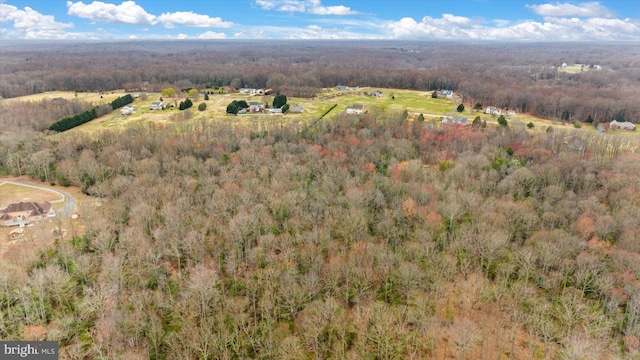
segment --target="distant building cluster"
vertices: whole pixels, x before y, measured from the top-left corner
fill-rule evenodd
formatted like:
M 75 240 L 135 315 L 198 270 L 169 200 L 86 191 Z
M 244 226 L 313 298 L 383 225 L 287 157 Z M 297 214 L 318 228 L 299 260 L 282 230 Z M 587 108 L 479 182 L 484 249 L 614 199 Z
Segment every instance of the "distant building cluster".
M 615 130 L 634 131 L 635 129 L 635 124 L 632 123 L 627 121 L 623 122 L 619 122 L 615 120 L 612 120 L 609 125 L 609 129 Z
M 263 89 L 246 88 L 242 88 L 238 91 L 242 94 L 257 95 L 261 95 L 265 94 L 265 90 Z

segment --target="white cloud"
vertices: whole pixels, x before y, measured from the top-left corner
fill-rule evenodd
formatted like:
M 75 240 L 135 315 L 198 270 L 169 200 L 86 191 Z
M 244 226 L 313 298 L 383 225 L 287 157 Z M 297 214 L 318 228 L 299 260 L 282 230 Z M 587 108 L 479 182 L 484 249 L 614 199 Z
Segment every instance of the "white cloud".
M 240 31 L 234 34 L 233 37 L 239 39 L 333 39 L 337 40 L 356 39 L 382 39 L 383 36 L 376 34 L 369 34 L 356 32 L 352 32 L 334 28 L 323 28 L 317 25 L 312 25 L 305 27 L 288 27 L 266 26 L 253 26 L 255 27 L 246 26 Z
M 477 39 L 482 40 L 521 41 L 575 41 L 598 40 L 640 40 L 640 23 L 627 19 L 612 19 L 596 17 L 585 19 L 576 18 L 545 17 L 543 22 L 533 21 L 521 22 L 513 25 L 495 26 L 488 26 L 467 18 L 445 14 L 440 18 L 424 17 L 420 22 L 408 17 L 386 24 L 385 28 L 391 38 L 402 39 L 435 39 L 468 40 Z
M 0 22 L 6 22 L 13 21 L 14 28 L 18 29 L 29 30 L 37 29 L 42 30 L 61 30 L 67 28 L 73 27 L 73 24 L 56 22 L 53 16 L 49 15 L 44 15 L 36 11 L 29 7 L 26 7 L 21 10 L 14 6 L 5 4 L 0 4 Z
M 49 15 L 44 15 L 28 7 L 21 9 L 11 5 L 0 3 L 0 23 L 13 22 L 13 29 L 2 29 L 2 34 L 4 38 L 29 39 L 64 39 L 93 38 L 89 34 L 81 33 L 69 32 L 64 29 L 73 28 L 73 23 L 65 23 L 57 22 L 53 16 Z
M 194 27 L 228 28 L 234 25 L 232 22 L 225 22 L 219 17 L 215 17 L 213 18 L 206 15 L 197 14 L 191 11 L 186 12 L 164 13 L 156 18 L 166 27 L 169 28 L 173 28 L 175 23 L 177 24 Z
M 129 34 L 128 39 L 133 40 L 135 40 L 139 38 L 135 35 L 130 35 Z
M 95 21 L 102 21 L 110 23 L 118 23 L 140 25 L 155 25 L 157 21 L 156 17 L 145 10 L 133 1 L 125 1 L 118 5 L 98 1 L 94 1 L 90 4 L 86 4 L 81 1 L 75 2 L 67 1 L 68 14 Z
M 227 37 L 228 36 L 224 33 L 215 32 L 211 31 L 207 31 L 197 36 L 198 39 L 226 39 Z
M 324 6 L 321 4 L 321 0 L 256 0 L 254 3 L 264 10 L 274 10 L 286 12 L 300 12 L 318 15 L 336 15 L 340 16 L 357 14 L 357 12 L 346 6 L 342 5 L 328 6 Z
M 561 17 L 590 17 L 613 18 L 614 15 L 611 11 L 604 7 L 598 2 L 586 2 L 575 5 L 570 3 L 565 3 L 557 2 L 555 3 L 550 3 L 534 5 L 526 5 L 526 7 L 530 8 L 537 14 L 542 16 Z

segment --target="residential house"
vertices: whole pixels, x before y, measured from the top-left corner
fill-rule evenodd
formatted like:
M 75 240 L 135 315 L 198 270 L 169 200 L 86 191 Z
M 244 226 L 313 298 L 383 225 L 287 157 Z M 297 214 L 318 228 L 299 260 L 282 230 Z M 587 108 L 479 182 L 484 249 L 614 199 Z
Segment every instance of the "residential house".
M 618 122 L 614 120 L 610 122 L 609 127 L 609 128 L 614 130 L 618 129 L 619 130 L 630 131 L 634 131 L 635 129 L 635 124 L 626 121 L 624 122 Z
M 383 95 L 382 91 L 378 90 L 375 90 L 368 95 L 370 96 L 381 97 Z
M 447 117 L 442 119 L 442 124 L 447 125 L 457 125 L 466 126 L 468 121 L 468 119 L 464 117 Z
M 128 106 L 124 106 L 121 110 L 121 115 L 130 115 L 134 113 L 135 112 L 135 108 L 127 105 Z
M 9 206 L 2 210 L 0 210 L 0 225 L 5 226 L 20 226 L 22 227 L 33 222 L 40 221 L 50 217 L 55 217 L 56 213 L 52 206 L 47 200 L 43 202 L 23 202 L 10 204 Z
M 514 116 L 516 115 L 516 111 L 514 110 L 508 110 L 507 113 L 508 116 Z
M 263 104 L 259 102 L 250 102 L 250 104 L 249 111 L 253 113 L 259 112 L 263 112 L 265 109 L 264 104 Z
M 150 110 L 163 110 L 166 108 L 165 103 L 164 105 L 162 101 L 155 101 L 157 102 L 152 102 L 151 107 L 150 105 Z
M 288 112 L 291 113 L 302 113 L 304 112 L 304 108 L 302 106 L 298 105 L 295 105 L 290 107 Z
M 337 85 L 335 88 L 337 89 L 335 90 L 347 90 L 349 89 L 348 86 L 341 85 Z
M 502 115 L 502 111 L 496 107 L 490 106 L 486 108 L 485 113 L 487 114 L 499 116 Z
M 444 90 L 440 90 L 440 95 L 443 96 L 451 96 L 453 95 L 453 91 L 451 90 L 442 89 Z
M 348 115 L 355 114 L 363 114 L 364 112 L 364 105 L 353 104 L 355 105 L 351 105 L 346 108 L 346 114 L 350 114 Z
M 247 88 L 241 88 L 240 91 L 240 93 L 245 94 L 255 95 L 259 95 L 264 94 L 265 91 L 263 89 Z

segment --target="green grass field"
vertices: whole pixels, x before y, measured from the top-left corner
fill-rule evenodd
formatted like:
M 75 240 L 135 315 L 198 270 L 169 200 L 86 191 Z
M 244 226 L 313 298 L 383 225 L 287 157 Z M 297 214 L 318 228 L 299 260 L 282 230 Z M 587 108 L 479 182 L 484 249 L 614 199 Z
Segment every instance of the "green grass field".
M 5 183 L 0 180 L 0 192 L 3 194 L 0 197 L 0 209 L 2 209 L 13 203 L 34 201 L 38 202 L 45 201 L 53 202 L 54 201 L 58 201 L 62 199 L 61 195 L 53 192 L 37 189 L 29 187 Z
M 344 110 L 350 105 L 361 104 L 370 112 L 407 111 L 410 119 L 415 119 L 422 113 L 426 121 L 437 124 L 442 116 L 463 116 L 469 119 L 469 124 L 477 115 L 491 125 L 497 124 L 497 116 L 488 115 L 481 111 L 475 111 L 467 105 L 462 113 L 456 112 L 456 102 L 454 98 L 446 97 L 431 98 L 432 92 L 398 89 L 372 88 L 361 88 L 340 91 L 333 89 L 326 89 L 311 99 L 289 97 L 288 102 L 291 106 L 300 105 L 306 110 L 302 114 L 247 114 L 234 116 L 226 114 L 226 107 L 233 100 L 255 101 L 264 103 L 272 100 L 274 96 L 249 96 L 245 94 L 219 94 L 209 95 L 209 100 L 204 101 L 204 95 L 193 101 L 193 107 L 189 109 L 191 115 L 187 118 L 185 112 L 177 110 L 177 104 L 185 98 L 164 99 L 165 104 L 174 106 L 161 111 L 149 110 L 151 103 L 161 98 L 159 93 L 149 93 L 136 99 L 132 105 L 136 108 L 135 114 L 124 116 L 117 110 L 73 129 L 69 133 L 83 132 L 90 133 L 107 129 L 122 129 L 133 125 L 178 123 L 196 121 L 221 121 L 236 125 L 265 125 L 281 123 L 303 123 L 315 120 L 334 105 L 338 106 L 328 114 L 328 119 Z M 534 124 L 534 130 L 543 130 L 550 126 L 568 129 L 574 129 L 573 125 L 544 119 L 527 114 L 518 114 L 506 117 L 510 125 L 525 126 L 530 122 Z M 31 96 L 26 99 L 34 100 L 41 99 L 45 96 L 61 95 L 74 96 L 74 92 L 57 92 Z M 592 132 L 598 131 L 590 124 L 583 124 L 581 130 Z M 384 94 L 380 97 L 366 96 L 374 90 L 380 90 Z M 640 132 L 630 132 L 616 131 L 611 133 L 627 135 L 636 135 Z M 88 98 L 97 96 L 99 100 L 110 101 L 110 97 L 99 98 L 98 94 L 89 95 L 83 94 Z M 207 105 L 205 111 L 197 111 L 198 105 L 203 102 Z M 121 96 L 122 92 L 107 95 L 114 97 Z

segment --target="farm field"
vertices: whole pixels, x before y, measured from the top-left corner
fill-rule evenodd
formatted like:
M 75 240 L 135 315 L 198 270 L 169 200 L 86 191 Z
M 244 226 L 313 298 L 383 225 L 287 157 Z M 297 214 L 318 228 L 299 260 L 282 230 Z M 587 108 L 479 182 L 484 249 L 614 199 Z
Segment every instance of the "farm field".
M 36 94 L 13 98 L 3 99 L 2 101 L 6 103 L 19 102 L 36 102 L 44 100 L 50 100 L 58 98 L 61 98 L 69 100 L 75 99 L 92 102 L 96 105 L 102 104 L 110 102 L 125 93 L 123 90 L 114 90 L 102 93 L 96 92 L 80 92 L 76 93 L 72 91 L 52 91 Z
M 226 106 L 234 100 L 256 101 L 265 103 L 272 101 L 273 96 L 248 96 L 244 94 L 220 94 L 210 95 L 209 100 L 204 100 L 204 96 L 200 95 L 198 100 L 193 101 L 194 105 L 190 110 L 189 121 L 223 121 L 239 125 L 244 124 L 276 124 L 282 122 L 302 123 L 316 119 L 334 105 L 338 105 L 328 116 L 332 116 L 344 110 L 350 105 L 361 104 L 370 112 L 401 111 L 407 110 L 410 119 L 415 119 L 422 113 L 428 121 L 435 121 L 444 116 L 464 116 L 471 120 L 477 116 L 491 124 L 495 124 L 497 118 L 472 109 L 468 106 L 462 113 L 456 112 L 454 98 L 448 97 L 431 98 L 431 92 L 397 89 L 376 88 L 384 94 L 380 97 L 366 96 L 375 88 L 363 88 L 353 91 L 338 91 L 334 89 L 326 89 L 312 99 L 291 97 L 287 99 L 290 105 L 301 105 L 306 110 L 302 114 L 248 114 L 232 116 L 226 114 Z M 185 114 L 177 109 L 177 105 L 186 98 L 174 98 L 164 99 L 165 104 L 174 106 L 161 111 L 148 109 L 152 103 L 161 97 L 159 93 L 147 93 L 145 99 L 137 98 L 131 105 L 137 109 L 132 115 L 123 115 L 117 110 L 80 126 L 70 131 L 91 132 L 107 129 L 119 129 L 134 125 L 140 125 L 148 123 L 163 124 L 187 121 Z M 508 118 L 509 121 L 518 121 L 526 124 L 531 121 L 537 126 L 555 125 L 552 121 L 539 118 L 526 114 L 519 114 Z M 197 111 L 199 103 L 207 104 L 205 111 Z
M 291 106 L 300 105 L 305 108 L 304 114 L 248 114 L 232 116 L 226 114 L 226 106 L 233 100 L 257 101 L 264 103 L 273 101 L 273 95 L 261 96 L 249 96 L 245 94 L 212 94 L 207 101 L 202 94 L 194 101 L 188 119 L 183 112 L 178 110 L 177 105 L 186 97 L 164 99 L 165 104 L 174 106 L 161 111 L 148 109 L 152 103 L 162 96 L 158 93 L 147 93 L 141 97 L 137 97 L 131 105 L 137 109 L 132 115 L 123 115 L 117 110 L 73 129 L 70 131 L 88 133 L 108 129 L 122 129 L 133 125 L 177 123 L 187 121 L 222 121 L 237 125 L 255 124 L 266 127 L 284 122 L 291 123 L 303 123 L 316 119 L 334 105 L 338 106 L 327 115 L 330 117 L 344 110 L 350 105 L 363 104 L 368 112 L 407 111 L 410 119 L 415 119 L 422 113 L 427 122 L 437 124 L 442 116 L 462 116 L 469 119 L 469 123 L 478 116 L 489 124 L 497 125 L 497 117 L 472 109 L 468 103 L 462 113 L 456 111 L 457 98 L 440 96 L 436 98 L 431 97 L 432 92 L 411 90 L 367 87 L 347 90 L 325 89 L 312 99 L 291 97 L 287 100 Z M 526 126 L 530 122 L 534 124 L 534 130 L 540 131 L 552 126 L 567 129 L 574 129 L 573 125 L 541 118 L 524 113 L 506 117 L 510 124 Z M 56 91 L 3 100 L 6 101 L 37 101 L 59 97 L 70 99 L 75 98 L 75 93 L 68 91 Z M 116 90 L 102 94 L 102 99 L 100 93 L 78 93 L 78 99 L 93 100 L 96 104 L 109 102 L 125 93 L 121 90 Z M 596 129 L 589 124 L 583 124 L 579 130 L 597 134 Z M 609 131 L 613 133 L 628 136 L 635 136 L 639 132 Z M 375 90 L 381 90 L 382 96 L 378 97 L 366 95 Z M 207 106 L 204 111 L 198 111 L 197 106 L 204 102 Z

